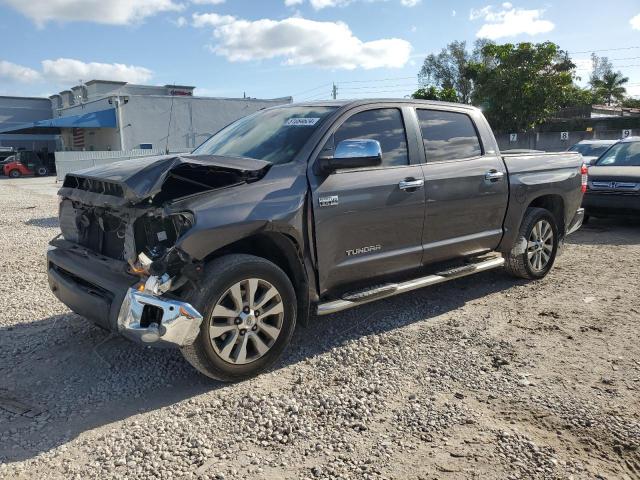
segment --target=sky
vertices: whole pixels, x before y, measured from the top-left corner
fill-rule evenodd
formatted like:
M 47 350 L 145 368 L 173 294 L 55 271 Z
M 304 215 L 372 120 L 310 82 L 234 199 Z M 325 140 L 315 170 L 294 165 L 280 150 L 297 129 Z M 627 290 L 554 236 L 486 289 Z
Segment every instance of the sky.
M 93 78 L 154 85 L 176 84 L 197 86 L 196 95 L 271 98 L 293 95 L 295 100 L 328 99 L 335 82 L 338 98 L 401 97 L 417 89 L 417 74 L 426 55 L 439 52 L 449 41 L 462 40 L 472 43 L 481 36 L 502 43 L 554 41 L 571 54 L 584 84 L 590 72 L 590 51 L 611 58 L 614 67 L 629 77 L 628 94 L 640 97 L 640 0 L 612 0 L 606 3 L 570 0 L 491 2 L 481 1 L 383 0 L 0 0 L 0 32 L 3 47 L 0 51 L 0 95 L 47 96 Z

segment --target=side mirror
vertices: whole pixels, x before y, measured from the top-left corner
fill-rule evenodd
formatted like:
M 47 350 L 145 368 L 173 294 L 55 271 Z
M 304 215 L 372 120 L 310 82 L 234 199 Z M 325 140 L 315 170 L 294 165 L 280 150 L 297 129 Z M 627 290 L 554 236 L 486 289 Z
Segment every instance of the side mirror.
M 599 158 L 600 157 L 592 157 L 594 158 L 590 158 L 587 163 L 590 166 L 592 166 L 596 164 Z
M 320 157 L 320 168 L 325 172 L 332 172 L 339 169 L 358 168 L 376 166 L 382 164 L 382 152 L 380 144 L 377 140 L 367 139 L 348 139 L 340 142 L 336 148 L 333 157 Z

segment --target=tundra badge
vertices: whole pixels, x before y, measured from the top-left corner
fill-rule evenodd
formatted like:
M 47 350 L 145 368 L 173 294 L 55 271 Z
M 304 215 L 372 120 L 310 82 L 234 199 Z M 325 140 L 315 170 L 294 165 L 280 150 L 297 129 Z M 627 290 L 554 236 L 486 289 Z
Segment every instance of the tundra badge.
M 347 256 L 361 255 L 362 254 L 374 252 L 380 250 L 381 250 L 381 245 L 377 244 L 379 245 L 375 245 L 358 248 L 346 251 Z
M 339 201 L 339 199 L 338 195 L 334 195 L 330 196 L 324 197 L 319 197 L 319 204 L 321 207 L 332 206 L 338 205 Z

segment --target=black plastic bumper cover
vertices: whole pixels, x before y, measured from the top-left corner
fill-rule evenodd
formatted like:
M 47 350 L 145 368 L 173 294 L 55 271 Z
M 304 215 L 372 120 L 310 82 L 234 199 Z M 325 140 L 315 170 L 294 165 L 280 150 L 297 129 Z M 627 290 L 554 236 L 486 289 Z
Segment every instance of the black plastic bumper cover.
M 599 213 L 620 214 L 628 214 L 635 215 L 640 214 L 640 195 L 607 194 L 599 193 L 587 193 L 584 198 L 582 206 L 586 209 L 587 214 Z
M 76 313 L 111 331 L 117 332 L 117 318 L 123 300 L 129 289 L 138 282 L 139 278 L 117 270 L 114 266 L 116 261 L 93 255 L 82 254 L 72 248 L 62 248 L 52 247 L 47 251 L 48 269 L 48 279 L 51 290 L 58 299 Z

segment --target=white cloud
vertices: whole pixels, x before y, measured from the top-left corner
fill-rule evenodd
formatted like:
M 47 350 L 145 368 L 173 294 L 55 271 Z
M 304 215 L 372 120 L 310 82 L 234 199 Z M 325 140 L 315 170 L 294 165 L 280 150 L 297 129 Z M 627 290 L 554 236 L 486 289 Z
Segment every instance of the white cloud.
M 219 15 L 215 13 L 207 13 L 203 14 L 195 13 L 192 15 L 193 21 L 193 26 L 197 28 L 208 27 L 216 27 L 225 24 L 235 22 L 236 18 L 232 16 L 228 15 Z
M 314 9 L 319 10 L 324 8 L 331 7 L 344 6 L 352 2 L 350 0 L 309 0 L 311 5 Z
M 535 35 L 552 31 L 555 27 L 554 23 L 548 20 L 543 19 L 544 10 L 540 9 L 533 9 L 529 10 L 516 8 L 510 2 L 504 2 L 499 10 L 490 5 L 479 9 L 472 9 L 469 16 L 470 20 L 483 19 L 485 22 L 476 34 L 477 37 L 495 40 L 500 38 L 516 36 L 522 34 Z
M 457 13 L 457 12 L 456 10 L 452 10 L 452 17 L 456 17 Z
M 191 0 L 191 3 L 199 5 L 219 5 L 225 3 L 225 0 Z
M 166 11 L 178 11 L 185 7 L 173 0 L 26 0 L 0 0 L 3 3 L 15 9 L 32 20 L 39 25 L 43 25 L 49 21 L 88 21 L 106 24 L 126 24 L 138 22 L 149 16 Z
M 264 19 L 253 21 L 212 14 L 194 15 L 194 26 L 212 26 L 217 45 L 211 47 L 211 51 L 228 59 L 233 62 L 279 58 L 283 58 L 286 65 L 313 65 L 328 68 L 353 69 L 360 67 L 365 69 L 382 68 L 400 68 L 408 62 L 412 45 L 404 40 L 396 38 L 363 41 L 356 37 L 347 25 L 341 22 L 323 22 L 294 17 L 278 20 Z
M 95 79 L 130 82 L 133 83 L 143 83 L 149 80 L 153 75 L 152 71 L 144 67 L 114 63 L 102 63 L 92 62 L 86 63 L 79 60 L 66 58 L 59 58 L 55 60 L 46 60 L 42 61 L 42 68 L 43 76 L 48 80 L 58 83 L 76 83 L 80 80 L 86 81 Z
M 309 2 L 315 10 L 320 10 L 325 8 L 334 7 L 342 7 L 350 4 L 359 0 L 309 0 Z M 401 5 L 407 7 L 413 7 L 419 4 L 423 0 L 399 0 Z M 285 6 L 293 6 L 302 4 L 305 0 L 284 0 Z M 365 0 L 369 2 L 380 1 L 387 1 L 385 0 Z
M 36 81 L 40 79 L 40 73 L 33 69 L 6 61 L 0 59 L 0 79 L 18 82 L 28 82 L 28 83 Z
M 632 28 L 636 30 L 640 30 L 640 14 L 639 14 L 634 17 L 630 19 L 630 23 Z
M 185 17 L 181 16 L 180 16 L 173 22 L 177 27 L 181 28 L 187 25 L 188 25 L 188 21 Z

